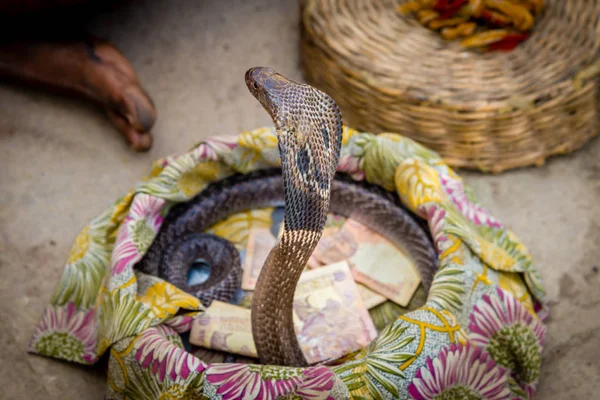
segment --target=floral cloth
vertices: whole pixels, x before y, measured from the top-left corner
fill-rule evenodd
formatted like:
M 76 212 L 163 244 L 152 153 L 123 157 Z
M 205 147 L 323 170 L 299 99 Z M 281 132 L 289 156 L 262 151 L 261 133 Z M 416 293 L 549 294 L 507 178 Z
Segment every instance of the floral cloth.
M 376 398 L 428 399 L 531 399 L 534 395 L 539 376 L 547 313 L 545 292 L 527 249 L 509 229 L 486 211 L 464 183 L 437 154 L 404 137 L 394 134 L 371 135 L 344 127 L 339 171 L 396 192 L 404 204 L 418 216 L 427 220 L 439 255 L 439 268 L 424 305 L 393 320 L 369 346 L 335 365 L 295 368 L 241 364 L 207 364 L 184 350 L 179 334 L 189 331 L 194 317 L 204 310 L 198 299 L 159 279 L 134 270 L 134 266 L 149 248 L 171 206 L 194 197 L 209 183 L 235 173 L 278 166 L 277 136 L 271 127 L 241 133 L 239 137 L 210 139 L 196 145 L 188 153 L 156 161 L 151 174 L 94 220 L 87 224 L 76 239 L 59 284 L 31 338 L 30 352 L 83 364 L 91 364 L 110 351 L 107 399 L 189 399 L 193 398 L 246 399 L 306 398 L 313 399 Z M 243 247 L 248 220 L 262 216 L 243 212 L 212 228 L 213 233 L 237 238 L 237 245 Z

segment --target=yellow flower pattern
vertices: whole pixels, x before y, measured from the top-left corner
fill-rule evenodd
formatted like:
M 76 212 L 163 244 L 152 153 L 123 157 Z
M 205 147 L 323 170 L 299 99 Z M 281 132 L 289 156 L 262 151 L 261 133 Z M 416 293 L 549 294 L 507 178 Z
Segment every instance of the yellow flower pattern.
M 533 300 L 525 284 L 518 273 L 504 272 L 500 272 L 498 278 L 498 283 L 501 288 L 513 294 L 513 296 L 523 304 L 527 310 L 531 312 L 534 317 L 538 315 L 534 311 L 534 307 Z
M 503 249 L 496 245 L 480 237 L 475 237 L 474 240 L 476 244 L 479 255 L 485 263 L 500 271 L 512 271 L 516 263 L 515 259 Z
M 157 161 L 153 163 L 153 166 L 151 171 L 148 176 L 143 179 L 145 180 L 149 180 L 153 178 L 158 176 L 163 170 L 164 168 L 162 164 L 163 164 L 163 160 L 157 160 Z
M 89 237 L 90 226 L 86 225 L 81 231 L 75 239 L 75 243 L 72 248 L 70 252 L 69 256 L 67 260 L 67 264 L 73 264 L 78 261 L 82 259 L 86 254 L 88 250 L 90 238 Z
M 441 187 L 437 171 L 431 167 L 417 160 L 409 159 L 398 166 L 394 179 L 396 190 L 401 199 L 407 207 L 416 214 L 420 214 L 420 206 L 427 203 L 442 203 L 444 194 Z
M 155 317 L 161 319 L 175 314 L 179 308 L 197 309 L 200 305 L 199 299 L 182 291 L 171 284 L 162 281 L 156 283 L 150 287 L 144 295 L 139 298 L 140 301 L 150 307 Z
M 115 206 L 114 210 L 111 216 L 110 221 L 111 224 L 116 226 L 123 222 L 124 219 L 127 214 L 130 205 L 133 198 L 135 194 L 135 191 L 131 190 L 128 194 L 121 199 Z
M 160 395 L 161 396 L 157 399 L 160 400 L 179 400 L 183 398 L 184 394 L 184 390 L 185 388 L 177 384 L 173 384 L 165 389 Z
M 378 136 L 381 138 L 385 138 L 390 140 L 394 142 L 401 142 L 405 139 L 402 136 L 394 133 L 382 133 Z
M 268 228 L 272 224 L 271 215 L 273 207 L 268 208 L 254 209 L 234 214 L 222 221 L 216 224 L 208 230 L 208 233 L 216 235 L 228 240 L 240 249 L 246 246 L 248 238 L 248 232 L 251 227 Z
M 243 132 L 239 137 L 238 142 L 239 145 L 248 149 L 250 149 L 260 153 L 265 149 L 269 149 L 277 147 L 277 138 L 274 131 L 268 128 L 260 128 L 255 130 Z
M 107 235 L 111 240 L 115 240 L 119 226 L 121 225 L 125 218 L 129 210 L 131 203 L 136 192 L 132 190 L 119 201 L 116 204 L 110 218 L 109 225 L 107 228 Z
M 217 180 L 220 176 L 220 167 L 218 162 L 212 161 L 207 161 L 199 164 L 182 174 L 177 183 L 179 190 L 186 196 L 191 198 L 197 194 L 209 183 Z
M 342 132 L 342 145 L 347 145 L 351 137 L 358 134 L 359 132 L 351 128 L 344 126 Z

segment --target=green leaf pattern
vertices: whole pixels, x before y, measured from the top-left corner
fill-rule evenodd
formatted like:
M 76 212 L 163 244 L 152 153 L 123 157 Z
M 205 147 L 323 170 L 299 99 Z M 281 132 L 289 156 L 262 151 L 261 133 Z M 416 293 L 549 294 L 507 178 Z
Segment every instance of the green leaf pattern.
M 380 319 L 388 324 L 371 344 L 340 365 L 303 370 L 303 384 L 311 390 L 315 398 L 346 398 L 348 392 L 355 398 L 408 398 L 407 385 L 420 367 L 454 336 L 456 340 L 468 341 L 468 333 L 452 336 L 449 330 L 464 329 L 455 321 L 464 321 L 475 301 L 499 285 L 497 276 L 504 273 L 521 273 L 525 283 L 541 307 L 545 310 L 545 292 L 540 278 L 525 247 L 511 231 L 499 225 L 484 223 L 494 219 L 477 204 L 475 195 L 443 161 L 437 154 L 412 140 L 390 133 L 376 135 L 355 132 L 344 126 L 344 142 L 341 152 L 340 169 L 359 179 L 364 179 L 400 194 L 406 206 L 428 221 L 439 256 L 439 266 L 425 304 L 416 308 L 400 309 L 383 305 L 379 311 Z M 164 216 L 173 205 L 191 198 L 211 182 L 238 172 L 244 173 L 275 166 L 279 163 L 274 129 L 270 127 L 246 132 L 235 138 L 213 138 L 199 143 L 187 153 L 158 160 L 149 176 L 143 180 L 127 195 L 89 223 L 78 237 L 51 302 L 52 309 L 38 327 L 31 348 L 40 354 L 91 364 L 112 346 L 109 364 L 109 398 L 203 398 L 207 396 L 204 372 L 197 372 L 172 380 L 159 380 L 151 368 L 141 368 L 143 360 L 126 353 L 130 346 L 147 328 L 173 319 L 179 307 L 173 307 L 174 313 L 160 319 L 154 318 L 151 309 L 139 300 L 149 289 L 147 284 L 139 285 L 135 274 L 116 276 L 109 268 L 119 228 L 130 212 L 136 196 L 142 194 L 165 200 L 159 216 Z M 67 343 L 75 343 L 68 335 L 85 339 L 86 344 L 61 353 L 47 343 L 49 338 L 56 337 Z M 421 171 L 429 180 L 422 195 L 410 192 Z M 163 343 L 163 354 L 172 354 L 169 346 L 178 347 L 173 343 Z M 145 230 L 144 243 L 154 239 L 150 231 Z M 177 371 L 187 371 L 183 365 L 177 365 Z M 128 232 L 127 241 L 136 239 Z M 62 336 L 52 336 L 52 329 Z M 181 324 L 188 330 L 191 323 Z M 197 365 L 192 357 L 187 362 Z M 518 392 L 516 382 L 512 390 Z M 332 370 L 337 378 L 331 379 Z
M 376 398 L 382 398 L 391 396 L 398 397 L 399 393 L 395 382 L 395 378 L 405 378 L 404 374 L 397 366 L 415 355 L 411 353 L 407 353 L 402 350 L 415 339 L 411 336 L 402 336 L 407 328 L 401 324 L 395 323 L 388 326 L 367 348 L 359 359 L 347 363 L 340 367 L 334 368 L 334 372 L 340 375 L 350 390 L 364 393 L 365 386 L 368 394 Z

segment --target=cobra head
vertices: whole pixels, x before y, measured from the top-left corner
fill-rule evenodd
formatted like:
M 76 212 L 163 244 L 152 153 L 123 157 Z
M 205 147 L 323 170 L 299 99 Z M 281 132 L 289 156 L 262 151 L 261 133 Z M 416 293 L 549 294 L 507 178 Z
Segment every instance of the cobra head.
M 341 114 L 335 101 L 327 94 L 309 85 L 295 82 L 268 68 L 255 66 L 246 72 L 245 79 L 249 90 L 263 106 L 272 118 L 277 134 L 285 185 L 310 197 L 318 196 L 328 204 L 330 184 L 337 168 L 341 144 L 342 128 Z

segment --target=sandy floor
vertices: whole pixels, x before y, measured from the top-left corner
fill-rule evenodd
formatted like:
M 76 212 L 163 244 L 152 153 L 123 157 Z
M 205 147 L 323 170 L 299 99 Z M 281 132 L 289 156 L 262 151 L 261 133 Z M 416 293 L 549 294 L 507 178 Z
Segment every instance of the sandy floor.
M 98 111 L 80 102 L 3 84 L 0 88 L 0 256 L 0 321 L 0 385 L 2 398 L 101 399 L 105 388 L 104 373 L 97 368 L 85 368 L 26 354 L 26 344 L 57 281 L 74 238 L 82 225 L 119 197 L 150 169 L 151 161 L 168 154 L 186 151 L 193 143 L 209 135 L 230 134 L 270 123 L 267 116 L 247 91 L 242 76 L 249 66 L 268 65 L 295 79 L 301 79 L 298 63 L 297 1 L 146 1 L 137 1 L 117 11 L 106 12 L 93 22 L 93 30 L 116 43 L 132 62 L 159 109 L 153 150 L 146 154 L 134 154 Z M 600 243 L 600 140 L 596 140 L 574 155 L 553 159 L 543 168 L 521 170 L 494 177 L 471 173 L 462 173 L 492 213 L 511 226 L 529 247 L 544 278 L 553 304 L 539 394 L 540 399 L 591 399 L 600 392 Z

